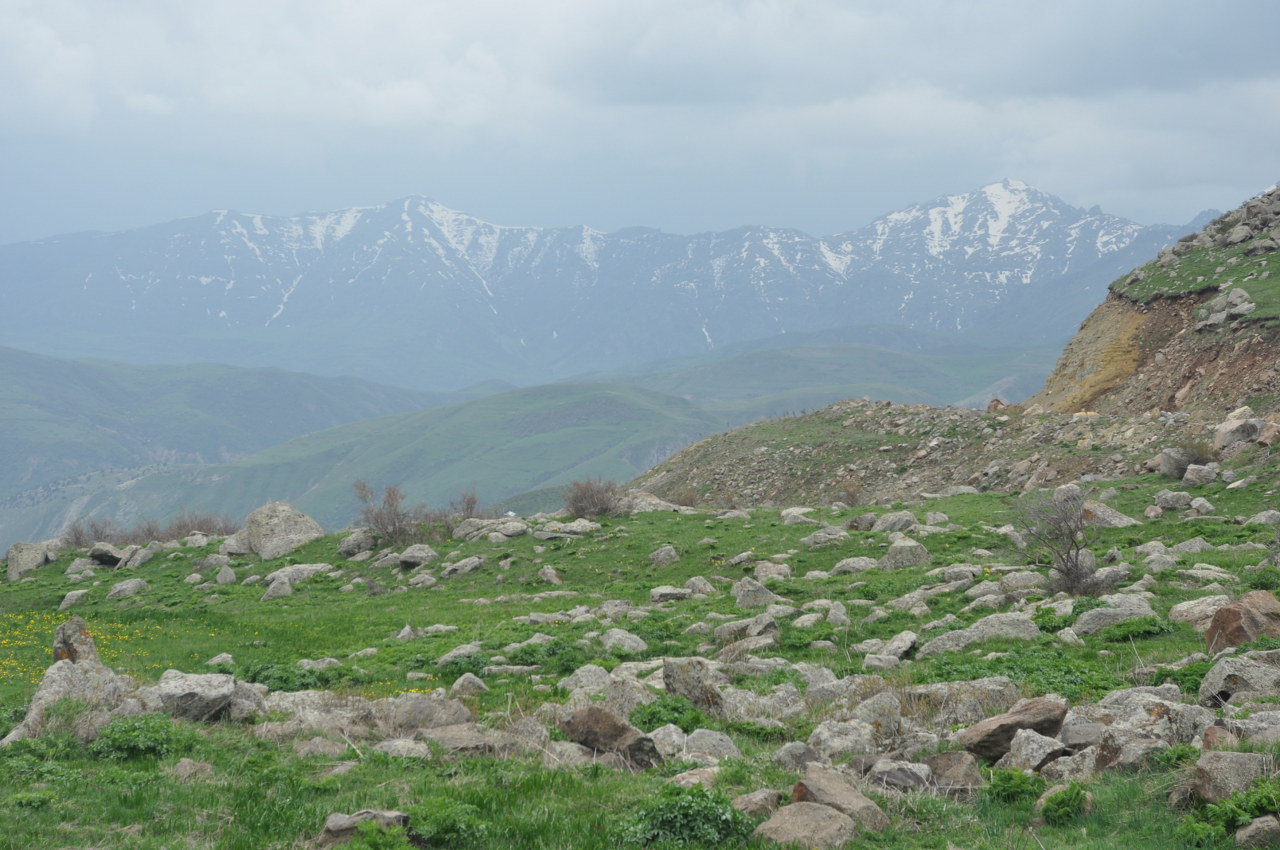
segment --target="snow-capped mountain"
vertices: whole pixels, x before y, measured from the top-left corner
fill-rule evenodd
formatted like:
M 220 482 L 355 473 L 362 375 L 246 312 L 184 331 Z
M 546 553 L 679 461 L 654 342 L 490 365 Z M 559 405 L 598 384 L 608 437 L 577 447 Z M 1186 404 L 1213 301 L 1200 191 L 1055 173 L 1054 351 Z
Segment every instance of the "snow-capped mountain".
M 820 239 L 794 230 L 758 227 L 686 236 L 633 227 L 608 234 L 585 227 L 554 229 L 495 225 L 418 196 L 376 206 L 283 218 L 220 211 L 129 232 L 77 234 L 0 247 L 0 277 L 6 292 L 0 327 L 5 344 L 52 353 L 277 366 L 328 374 L 352 374 L 405 385 L 453 387 L 485 379 L 543 382 L 586 371 L 618 367 L 780 334 L 875 323 L 1065 339 L 1113 279 L 1189 229 L 1142 226 L 1096 210 L 1083 210 L 1014 180 L 897 211 L 851 232 Z M 1019 305 L 1035 305 L 1041 312 L 1030 328 Z

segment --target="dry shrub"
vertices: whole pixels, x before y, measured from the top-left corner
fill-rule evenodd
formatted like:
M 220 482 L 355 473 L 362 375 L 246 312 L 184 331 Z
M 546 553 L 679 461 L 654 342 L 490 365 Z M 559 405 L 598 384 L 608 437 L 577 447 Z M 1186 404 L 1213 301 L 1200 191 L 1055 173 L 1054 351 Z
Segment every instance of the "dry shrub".
M 1092 541 L 1092 530 L 1087 524 L 1084 509 L 1085 495 L 1076 488 L 1052 494 L 1027 495 L 1018 500 L 1015 510 L 1016 523 L 1029 542 L 1047 552 L 1051 560 L 1051 585 L 1053 590 L 1075 595 L 1095 595 L 1105 589 L 1099 582 L 1095 558 L 1089 547 Z
M 214 536 L 226 536 L 236 532 L 240 525 L 225 515 L 187 510 L 167 522 L 151 519 L 142 520 L 130 527 L 125 527 L 112 518 L 90 517 L 75 520 L 62 533 L 72 547 L 84 548 L 102 541 L 117 546 L 134 544 L 143 545 L 155 541 L 179 540 L 197 531 Z
M 405 505 L 405 494 L 398 486 L 392 485 L 385 487 L 380 502 L 372 487 L 363 481 L 358 481 L 353 485 L 357 498 L 361 504 L 360 518 L 362 523 L 377 537 L 380 543 L 395 545 L 417 542 L 425 537 L 424 526 L 430 518 L 428 510 L 423 503 L 410 507 Z
M 672 490 L 667 496 L 667 500 L 675 504 L 687 507 L 696 507 L 699 502 L 700 496 L 697 489 L 691 485 L 686 485 Z
M 595 479 L 589 478 L 585 480 L 572 482 L 564 496 L 564 506 L 568 513 L 575 518 L 596 518 L 617 515 L 620 511 L 620 496 L 617 483 L 611 480 Z

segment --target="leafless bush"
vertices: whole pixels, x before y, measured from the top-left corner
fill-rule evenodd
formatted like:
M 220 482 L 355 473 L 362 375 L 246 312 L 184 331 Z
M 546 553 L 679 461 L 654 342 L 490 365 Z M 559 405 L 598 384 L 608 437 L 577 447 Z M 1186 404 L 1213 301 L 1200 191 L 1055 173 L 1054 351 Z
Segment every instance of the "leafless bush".
M 396 485 L 385 486 L 380 502 L 373 488 L 364 481 L 358 481 L 353 485 L 357 498 L 361 504 L 360 519 L 378 539 L 380 543 L 395 545 L 416 542 L 424 537 L 423 525 L 429 520 L 427 506 L 420 504 L 410 507 L 405 506 L 405 493 Z
M 700 499 L 700 495 L 697 489 L 691 485 L 684 485 L 674 489 L 667 494 L 667 500 L 675 504 L 687 507 L 696 507 Z
M 1053 494 L 1026 495 L 1019 500 L 1015 512 L 1017 523 L 1028 542 L 1047 552 L 1051 563 L 1051 587 L 1056 591 L 1064 591 L 1072 595 L 1095 595 L 1105 589 L 1097 576 L 1096 560 L 1089 547 L 1092 541 L 1091 529 L 1087 524 L 1084 509 L 1084 495 L 1076 488 L 1065 488 Z
M 98 542 L 105 542 L 117 546 L 135 544 L 142 545 L 155 541 L 179 540 L 197 531 L 216 536 L 225 536 L 236 532 L 240 525 L 226 516 L 209 512 L 185 511 L 166 523 L 155 519 L 142 520 L 130 527 L 125 527 L 115 520 L 108 518 L 92 517 L 77 519 L 62 532 L 72 547 L 83 548 Z
M 595 518 L 618 515 L 620 508 L 620 498 L 617 482 L 609 480 L 587 478 L 586 480 L 572 482 L 564 496 L 564 507 L 574 518 Z

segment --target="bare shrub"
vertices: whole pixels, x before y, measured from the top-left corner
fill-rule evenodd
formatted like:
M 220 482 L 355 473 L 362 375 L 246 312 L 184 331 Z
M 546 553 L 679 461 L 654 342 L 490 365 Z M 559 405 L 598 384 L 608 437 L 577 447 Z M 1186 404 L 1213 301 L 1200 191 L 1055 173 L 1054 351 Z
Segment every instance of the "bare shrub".
M 572 482 L 564 496 L 564 508 L 575 518 L 595 518 L 617 515 L 620 511 L 620 498 L 617 482 L 609 480 L 587 478 L 586 480 Z
M 429 513 L 425 505 L 421 504 L 410 507 L 405 506 L 405 494 L 398 486 L 392 485 L 385 487 L 380 502 L 372 487 L 363 481 L 358 481 L 353 485 L 357 497 L 361 504 L 360 519 L 382 543 L 395 545 L 416 542 L 424 537 L 423 525 L 428 521 Z
M 1105 589 L 1097 575 L 1096 561 L 1090 548 L 1092 540 L 1091 528 L 1087 524 L 1084 509 L 1085 495 L 1077 488 L 1063 488 L 1052 494 L 1024 495 L 1017 503 L 1015 514 L 1017 524 L 1028 541 L 1048 553 L 1051 565 L 1050 577 L 1052 589 L 1075 595 L 1095 595 Z
M 68 525 L 62 534 L 73 548 L 86 548 L 98 542 L 103 542 L 118 546 L 134 544 L 143 545 L 155 541 L 179 540 L 197 531 L 214 536 L 224 536 L 235 533 L 240 525 L 224 515 L 208 512 L 200 512 L 187 510 L 165 523 L 155 519 L 144 519 L 127 528 L 114 519 L 97 517 L 80 518 Z
M 667 500 L 675 504 L 687 507 L 696 507 L 699 502 L 700 496 L 697 489 L 691 485 L 684 485 L 671 491 L 667 496 Z

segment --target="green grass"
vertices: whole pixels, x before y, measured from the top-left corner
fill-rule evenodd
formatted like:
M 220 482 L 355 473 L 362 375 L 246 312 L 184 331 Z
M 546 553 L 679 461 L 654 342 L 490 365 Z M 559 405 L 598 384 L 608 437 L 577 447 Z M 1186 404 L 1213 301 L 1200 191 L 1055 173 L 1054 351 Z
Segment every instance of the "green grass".
M 586 662 L 614 670 L 621 662 L 701 653 L 706 634 L 687 633 L 688 627 L 756 614 L 736 608 L 726 589 L 752 569 L 726 565 L 739 552 L 784 556 L 795 576 L 768 585 L 798 608 L 818 599 L 845 600 L 853 625 L 804 629 L 782 620 L 779 656 L 826 666 L 838 677 L 864 673 L 856 643 L 887 638 L 950 613 L 969 624 L 991 611 L 962 611 L 970 600 L 959 591 L 932 597 L 925 617 L 897 611 L 875 622 L 863 622 L 859 598 L 882 605 L 931 581 L 931 568 L 972 561 L 974 547 L 998 553 L 980 562 L 1032 566 L 1002 536 L 981 527 L 1006 523 L 1009 497 L 990 493 L 929 502 L 962 527 L 921 538 L 934 557 L 928 566 L 811 580 L 803 576 L 855 555 L 879 557 L 888 545 L 887 534 L 857 533 L 841 544 L 812 550 L 798 541 L 814 527 L 784 524 L 777 510 L 755 509 L 749 519 L 717 519 L 714 514 L 651 514 L 605 520 L 599 533 L 572 541 L 449 542 L 435 547 L 447 557 L 485 556 L 484 568 L 422 590 L 394 592 L 399 574 L 336 558 L 337 536 L 322 538 L 271 564 L 244 557 L 233 564 L 239 580 L 287 563 L 331 562 L 343 575 L 314 577 L 286 598 L 260 603 L 264 585 L 231 584 L 206 592 L 182 582 L 212 545 L 160 556 L 137 570 L 152 586 L 131 600 L 107 601 L 104 594 L 122 574 L 102 571 L 95 585 L 70 585 L 62 575 L 73 553 L 0 592 L 0 731 L 17 722 L 46 664 L 62 595 L 73 586 L 91 588 L 76 612 L 87 618 L 106 663 L 148 682 L 170 667 L 197 673 L 220 651 L 234 655 L 233 673 L 290 688 L 314 685 L 368 698 L 448 686 L 465 670 L 479 672 L 492 656 L 543 665 L 538 677 L 486 677 L 490 691 L 466 701 L 479 719 L 498 727 L 568 696 L 555 683 Z M 58 734 L 0 753 L 0 812 L 15 846 L 90 847 L 291 847 L 315 837 L 328 813 L 449 801 L 480 825 L 467 847 L 609 847 L 678 765 L 630 775 L 599 767 L 550 771 L 529 758 L 406 761 L 378 755 L 361 741 L 344 756 L 357 764 L 343 776 L 327 776 L 334 759 L 295 756 L 288 746 L 262 742 L 232 724 L 177 724 L 193 736 L 145 726 L 121 731 L 121 741 L 92 751 Z M 1138 775 L 1104 775 L 1087 787 L 1099 800 L 1098 810 L 1059 825 L 1033 828 L 1025 802 L 878 796 L 894 824 L 876 843 L 890 848 L 999 847 L 1177 847 L 1180 816 L 1163 802 L 1183 768 L 1172 760 Z M 1201 594 L 1166 572 L 1152 588 L 1159 620 L 1086 638 L 1084 648 L 1063 647 L 1050 640 L 996 643 L 913 662 L 885 677 L 890 686 L 1007 675 L 1028 695 L 1057 691 L 1077 703 L 1132 684 L 1133 667 L 1166 665 L 1202 647 L 1200 636 L 1163 618 L 1172 604 Z M 771 730 L 758 723 L 699 717 L 684 706 L 655 704 L 636 720 L 720 729 L 733 738 L 743 756 L 725 765 L 717 788 L 730 796 L 766 786 L 786 792 L 796 779 L 771 761 L 780 743 L 806 739 L 819 717 L 805 714 Z M 570 622 L 566 612 L 615 598 L 644 606 L 653 586 L 682 583 L 698 574 L 714 582 L 716 595 L 665 606 L 621 624 L 650 645 L 635 657 L 605 652 L 596 638 L 599 622 Z M 1266 542 L 1275 538 L 1268 527 L 1189 523 L 1167 516 L 1135 529 L 1101 530 L 1092 549 L 1101 557 L 1113 545 L 1133 564 L 1133 546 L 1157 537 L 1170 545 L 1200 534 L 1213 543 Z M 1234 492 L 1214 484 L 1198 490 L 1233 514 L 1250 515 L 1271 502 L 1261 486 Z M 1169 481 L 1149 475 L 1120 482 L 1117 505 L 1134 515 Z M 1183 561 L 1213 563 L 1243 577 L 1263 553 L 1214 551 Z M 736 686 L 760 693 L 804 684 L 793 671 L 737 679 Z M 181 756 L 208 762 L 213 774 L 178 783 L 166 774 Z M 535 577 L 544 564 L 553 564 L 574 596 L 533 599 L 549 587 Z M 402 643 L 391 636 L 405 625 L 455 624 L 457 631 Z M 476 660 L 442 669 L 436 662 L 449 650 L 468 641 L 483 647 Z M 342 663 L 312 677 L 296 667 L 296 660 L 330 656 Z M 654 568 L 647 556 L 668 542 L 682 555 L 675 564 Z M 341 591 L 356 576 L 375 582 L 389 592 Z M 553 643 L 503 652 L 537 632 L 552 635 Z M 564 615 L 556 622 L 525 624 L 514 619 L 532 612 Z M 866 509 L 815 514 L 837 525 Z M 1179 683 L 1189 695 L 1199 683 L 1190 670 Z M 816 639 L 833 641 L 836 653 L 808 647 Z M 109 758 L 137 744 L 141 756 Z M 755 846 L 736 838 L 720 846 Z
M 1238 287 L 1245 289 L 1258 308 L 1246 317 L 1250 321 L 1273 324 L 1280 319 L 1280 278 L 1273 275 L 1261 278 L 1260 273 L 1274 269 L 1274 256 L 1269 254 L 1247 257 L 1244 253 L 1250 243 L 1246 242 L 1230 248 L 1207 246 L 1192 249 L 1168 266 L 1155 260 L 1142 267 L 1143 279 L 1131 283 L 1129 274 L 1110 284 L 1112 292 L 1134 301 L 1146 304 L 1156 298 L 1173 297 L 1219 289 L 1226 291 Z

